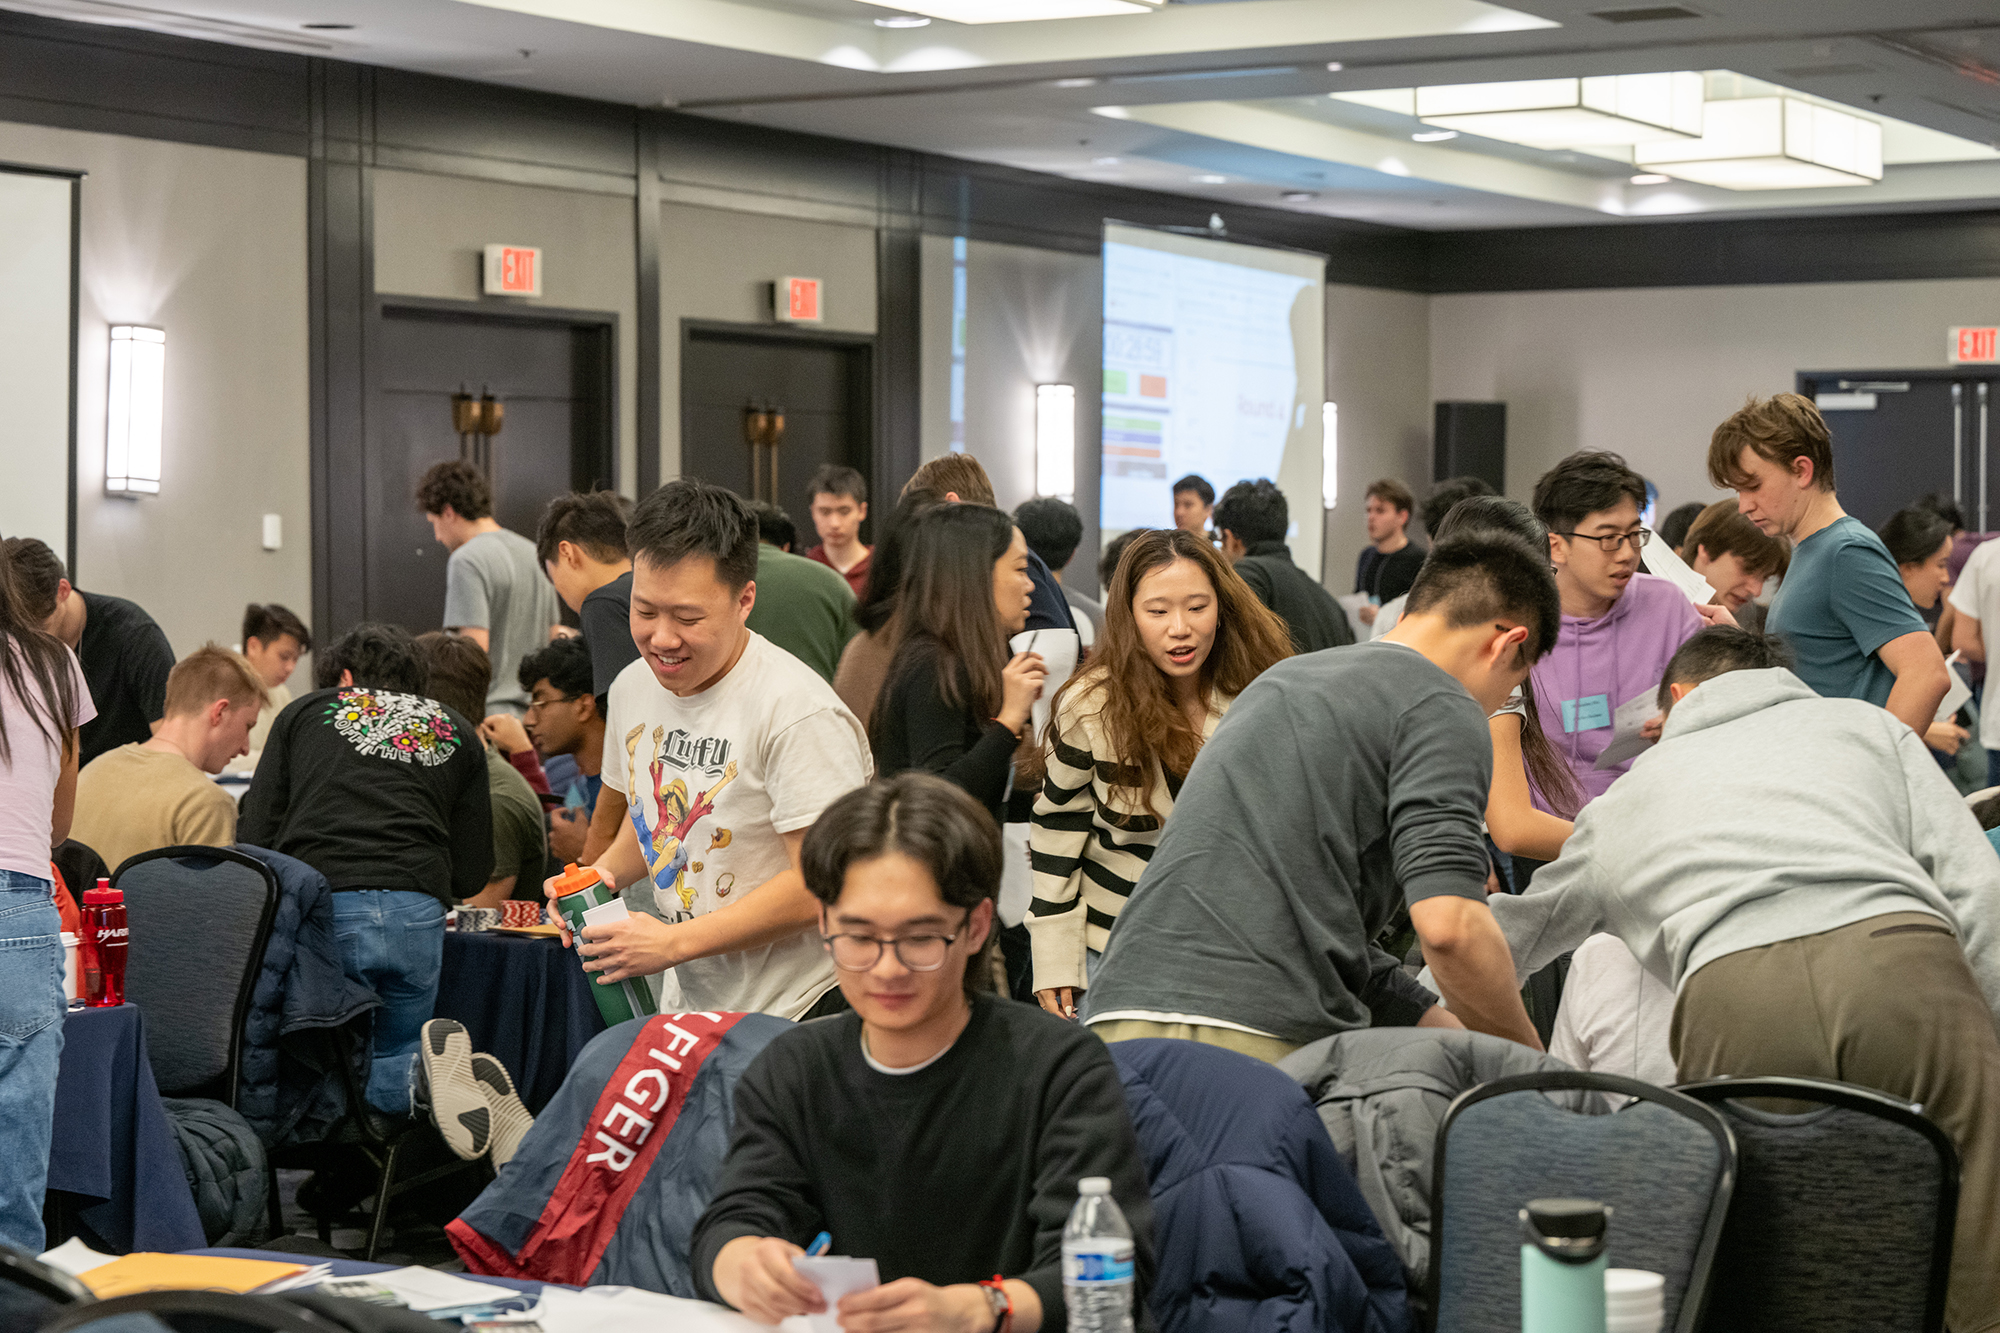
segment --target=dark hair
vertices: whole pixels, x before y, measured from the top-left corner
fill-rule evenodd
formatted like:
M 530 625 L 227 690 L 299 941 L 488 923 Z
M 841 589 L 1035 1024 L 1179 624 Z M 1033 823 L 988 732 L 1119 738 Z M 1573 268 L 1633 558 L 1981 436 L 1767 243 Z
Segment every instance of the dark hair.
M 1474 476 L 1461 476 L 1437 482 L 1421 507 L 1421 519 L 1426 532 L 1435 540 L 1447 516 L 1457 504 L 1468 498 L 1490 496 L 1496 493 L 1491 485 L 1481 478 Z
M 1901 566 L 1923 563 L 1931 558 L 1952 539 L 1952 527 L 1948 519 L 1920 502 L 1896 511 L 1878 531 L 1878 535 L 1897 564 Z
M 592 696 L 594 681 L 591 654 L 584 640 L 579 635 L 555 639 L 522 657 L 516 677 L 522 690 L 532 692 L 534 685 L 545 679 L 565 697 Z
M 1364 492 L 1364 500 L 1378 497 L 1395 509 L 1407 513 L 1415 508 L 1414 497 L 1409 487 L 1396 478 L 1381 478 L 1370 484 Z
M 581 549 L 597 562 L 614 565 L 628 558 L 626 530 L 634 507 L 632 501 L 613 491 L 601 490 L 590 492 L 572 492 L 555 497 L 546 506 L 538 522 L 535 538 L 537 561 L 545 566 L 557 560 L 560 543 L 567 542 Z
M 1977 805 L 1972 807 L 1972 811 L 1982 830 L 1989 832 L 2000 825 L 2000 794 L 1983 800 Z
M 1830 433 L 1815 403 L 1796 393 L 1782 393 L 1767 399 L 1750 398 L 1744 407 L 1720 424 L 1713 432 L 1707 458 L 1708 477 L 1714 486 L 1741 489 L 1751 479 L 1740 467 L 1740 456 L 1746 447 L 1764 459 L 1789 470 L 1794 460 L 1805 457 L 1813 466 L 1813 485 L 1823 493 L 1834 490 L 1834 465 Z
M 428 668 L 413 638 L 400 626 L 378 622 L 362 622 L 341 636 L 315 656 L 315 684 L 318 689 L 338 688 L 342 671 L 350 673 L 354 686 L 413 694 L 425 694 Z
M 250 604 L 246 609 L 243 621 L 241 639 L 246 648 L 250 639 L 254 638 L 268 646 L 284 635 L 289 635 L 296 640 L 302 653 L 311 651 L 310 633 L 304 622 L 293 612 L 279 604 Z
M 1240 481 L 1230 487 L 1217 504 L 1211 519 L 1212 526 L 1218 531 L 1227 530 L 1246 546 L 1268 541 L 1282 541 L 1289 527 L 1288 504 L 1285 496 L 1270 479 L 1260 478 L 1254 481 Z
M 1659 524 L 1658 535 L 1669 546 L 1679 552 L 1685 544 L 1687 535 L 1691 527 L 1702 515 L 1707 507 L 1700 502 L 1689 502 L 1671 510 Z
M 896 852 L 912 858 L 927 870 L 946 904 L 972 911 L 983 901 L 997 900 L 1003 861 L 1000 833 L 988 811 L 959 785 L 930 773 L 909 771 L 853 789 L 826 808 L 804 836 L 800 866 L 807 889 L 829 908 L 837 904 L 852 864 Z M 991 986 L 989 953 L 998 932 L 997 919 L 980 948 L 968 959 L 963 986 L 968 997 Z
M 463 636 L 434 631 L 418 636 L 415 643 L 423 658 L 427 673 L 424 695 L 459 713 L 476 726 L 486 716 L 486 703 L 492 676 L 490 657 L 476 642 Z
M 474 520 L 490 516 L 492 500 L 490 484 L 484 474 L 462 459 L 437 463 L 425 472 L 416 489 L 416 501 L 423 513 L 440 516 L 448 505 L 460 519 Z
M 1726 554 L 1735 554 L 1747 572 L 1782 577 L 1789 567 L 1790 545 L 1785 539 L 1766 534 L 1740 512 L 1736 500 L 1721 500 L 1707 507 L 1686 532 L 1678 549 L 1684 560 L 1692 561 L 1700 549 L 1712 560 Z
M 726 488 L 691 478 L 682 478 L 666 483 L 638 504 L 628 529 L 628 543 L 633 556 L 663 570 L 696 555 L 714 560 L 717 578 L 736 593 L 754 578 L 757 566 L 758 533 L 755 519 L 744 501 Z
M 1012 545 L 1014 521 L 1001 510 L 979 505 L 949 504 L 933 508 L 917 518 L 904 553 L 906 568 L 896 614 L 897 647 L 885 680 L 897 680 L 915 660 L 928 657 L 935 671 L 939 696 L 948 707 L 971 711 L 983 720 L 997 713 L 1002 701 L 1001 670 L 1008 658 L 1006 639 L 993 603 L 993 568 Z M 879 726 L 889 711 L 878 707 L 873 721 Z
M 1525 679 L 1520 688 L 1523 717 L 1520 740 L 1523 763 L 1532 785 L 1557 816 L 1571 820 L 1584 803 L 1584 794 L 1565 758 L 1558 752 L 1541 725 L 1532 679 Z M 1521 538 L 1536 552 L 1547 551 L 1547 530 L 1523 503 L 1495 495 L 1474 495 L 1454 505 L 1431 533 L 1433 543 L 1490 533 Z
M 1663 673 L 1656 701 L 1662 710 L 1670 709 L 1674 701 L 1669 686 L 1676 684 L 1695 685 L 1728 672 L 1792 667 L 1792 653 L 1780 639 L 1731 626 L 1717 625 L 1704 628 L 1684 642 L 1670 659 Z
M 917 518 L 941 502 L 928 492 L 918 491 L 904 495 L 898 502 L 887 523 L 878 535 L 870 556 L 868 581 L 856 612 L 856 620 L 862 630 L 872 635 L 881 632 L 893 617 L 901 589 L 905 550 Z
M 1083 522 L 1074 505 L 1055 497 L 1039 497 L 1023 502 L 1015 511 L 1014 518 L 1030 549 L 1046 563 L 1051 570 L 1062 570 L 1068 565 L 1083 535 Z
M 758 500 L 749 502 L 749 508 L 756 522 L 759 540 L 785 551 L 791 551 L 796 541 L 796 526 L 786 511 L 769 501 Z
M 956 452 L 942 455 L 921 465 L 902 489 L 903 496 L 925 491 L 936 501 L 943 501 L 948 494 L 956 494 L 963 503 L 996 506 L 995 494 L 990 478 L 976 457 L 968 453 Z
M 46 622 L 56 611 L 60 583 L 67 577 L 63 561 L 40 539 L 15 537 L 0 543 L 12 572 L 19 612 L 23 619 L 37 626 Z
M 1948 522 L 1954 534 L 1966 531 L 1968 527 L 1962 507 L 1952 498 L 1941 492 L 1932 492 L 1915 501 L 1915 505 L 1932 510 Z
M 808 481 L 807 494 L 814 498 L 821 494 L 847 497 L 859 504 L 867 502 L 868 490 L 866 479 L 857 469 L 839 464 L 828 463 L 820 466 Z
M 1121 533 L 1106 545 L 1099 562 L 1100 590 L 1108 589 L 1111 585 L 1123 555 L 1133 542 L 1154 529 L 1134 528 Z
M 1572 532 L 1588 515 L 1610 510 L 1626 499 L 1631 499 L 1641 513 L 1647 505 L 1645 480 L 1628 467 L 1620 455 L 1606 451 L 1581 451 L 1564 458 L 1537 481 L 1532 496 L 1532 507 L 1537 518 L 1554 533 Z
M 1405 604 L 1405 617 L 1436 611 L 1443 613 L 1448 626 L 1457 629 L 1497 620 L 1513 620 L 1525 626 L 1529 635 L 1521 650 L 1525 662 L 1532 664 L 1554 647 L 1560 624 L 1560 601 L 1546 549 L 1537 550 L 1521 536 L 1495 528 L 1471 528 L 1462 535 L 1451 535 L 1435 543 L 1416 577 Z
M 1211 484 L 1200 475 L 1189 473 L 1173 483 L 1172 494 L 1177 497 L 1181 493 L 1191 491 L 1195 493 L 1205 507 L 1215 504 L 1215 492 Z
M 22 584 L 20 551 L 30 546 L 40 548 L 56 566 L 59 582 L 61 566 L 43 542 L 17 538 L 0 543 L 0 679 L 44 737 L 66 756 L 72 725 L 78 707 L 77 676 L 71 652 L 61 641 L 40 628 L 54 610 L 51 590 L 49 612 L 37 616 Z M 8 734 L 4 712 L 0 712 L 0 761 L 12 762 L 12 737 Z

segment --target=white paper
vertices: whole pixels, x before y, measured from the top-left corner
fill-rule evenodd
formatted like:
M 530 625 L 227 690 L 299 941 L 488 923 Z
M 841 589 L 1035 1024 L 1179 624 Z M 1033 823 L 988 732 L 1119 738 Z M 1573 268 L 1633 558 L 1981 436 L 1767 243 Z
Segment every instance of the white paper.
M 323 1263 L 310 1266 L 300 1273 L 268 1283 L 256 1289 L 257 1294 L 274 1294 L 317 1286 L 331 1277 L 331 1265 Z
M 1353 593 L 1345 595 L 1339 595 L 1335 599 L 1347 618 L 1356 642 L 1367 642 L 1371 636 L 1371 627 L 1361 621 L 1358 614 L 1361 607 L 1370 605 L 1372 600 L 1367 593 Z
M 364 1276 L 370 1280 L 394 1292 L 410 1309 L 419 1313 L 469 1306 L 490 1304 L 520 1294 L 515 1289 L 475 1282 L 448 1273 L 412 1266 Z
M 1950 684 L 1935 718 L 1936 723 L 1948 721 L 1971 697 L 1971 690 L 1956 668 L 1960 660 L 1960 654 L 1956 650 L 1946 658 Z
M 829 1309 L 823 1314 L 787 1317 L 779 1326 L 781 1333 L 841 1333 L 833 1308 L 842 1297 L 880 1285 L 877 1263 L 873 1258 L 794 1255 L 792 1261 L 795 1271 L 819 1287 Z
M 1691 569 L 1667 543 L 1663 541 L 1644 547 L 1642 554 L 1647 570 L 1654 575 L 1672 581 L 1695 606 L 1707 605 L 1715 600 L 1716 592 L 1705 578 Z
M 1644 724 L 1660 711 L 1657 704 L 1657 685 L 1627 700 L 1616 709 L 1613 715 L 1614 738 L 1597 758 L 1593 768 L 1600 770 L 1610 769 L 1643 752 L 1656 742 L 1640 734 Z
M 87 1246 L 78 1238 L 73 1237 L 61 1245 L 40 1255 L 40 1261 L 73 1277 L 77 1277 L 93 1269 L 113 1261 L 117 1256 L 98 1253 Z
M 585 910 L 581 916 L 586 926 L 608 925 L 627 919 L 630 915 L 629 909 L 622 898 L 614 898 L 606 902 Z
M 544 1333 L 657 1333 L 670 1328 L 675 1333 L 769 1333 L 769 1328 L 723 1306 L 626 1287 L 592 1287 L 580 1292 L 545 1286 L 538 1306 L 519 1315 L 504 1316 L 505 1320 L 537 1323 Z
M 1047 726 L 1055 694 L 1075 671 L 1080 655 L 1080 637 L 1074 630 L 1042 629 L 1025 631 L 1012 637 L 1008 644 L 1012 653 L 1033 652 L 1041 656 L 1047 668 L 1042 690 L 1031 711 L 1031 735 L 1040 737 Z

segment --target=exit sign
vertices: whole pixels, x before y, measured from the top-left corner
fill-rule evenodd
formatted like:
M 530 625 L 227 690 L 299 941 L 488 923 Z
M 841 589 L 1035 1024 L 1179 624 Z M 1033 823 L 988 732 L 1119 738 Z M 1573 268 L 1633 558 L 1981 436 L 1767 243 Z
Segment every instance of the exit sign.
M 822 322 L 822 279 L 800 277 L 783 277 L 774 284 L 774 312 L 777 319 L 783 322 Z
M 484 246 L 484 274 L 483 291 L 487 294 L 538 297 L 542 296 L 542 252 L 540 248 L 495 243 Z
M 2000 363 L 2000 327 L 1957 327 L 1949 330 L 1951 347 L 1950 361 L 1954 363 Z

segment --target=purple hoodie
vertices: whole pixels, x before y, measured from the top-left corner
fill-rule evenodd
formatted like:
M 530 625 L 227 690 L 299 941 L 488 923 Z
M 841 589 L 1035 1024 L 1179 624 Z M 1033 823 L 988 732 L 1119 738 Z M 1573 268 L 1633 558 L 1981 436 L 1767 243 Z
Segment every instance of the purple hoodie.
M 1543 730 L 1571 767 L 1588 801 L 1600 795 L 1629 767 L 1631 761 L 1603 770 L 1592 767 L 1613 737 L 1612 716 L 1618 707 L 1637 694 L 1656 690 L 1669 660 L 1681 644 L 1702 628 L 1704 621 L 1676 585 L 1664 579 L 1636 572 L 1622 595 L 1605 614 L 1592 620 L 1563 614 L 1556 646 L 1532 668 L 1531 679 Z M 1537 808 L 1550 810 L 1539 790 L 1533 793 Z

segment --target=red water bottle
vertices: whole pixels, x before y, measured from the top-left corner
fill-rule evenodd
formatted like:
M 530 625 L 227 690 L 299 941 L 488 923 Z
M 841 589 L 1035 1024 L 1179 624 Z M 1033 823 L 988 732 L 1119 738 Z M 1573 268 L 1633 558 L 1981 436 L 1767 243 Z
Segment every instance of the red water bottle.
M 88 1007 L 108 1007 L 122 1004 L 128 941 L 127 914 L 121 891 L 111 887 L 108 879 L 99 878 L 96 888 L 86 891 L 81 912 L 82 939 L 80 952 L 83 975 L 81 988 Z

